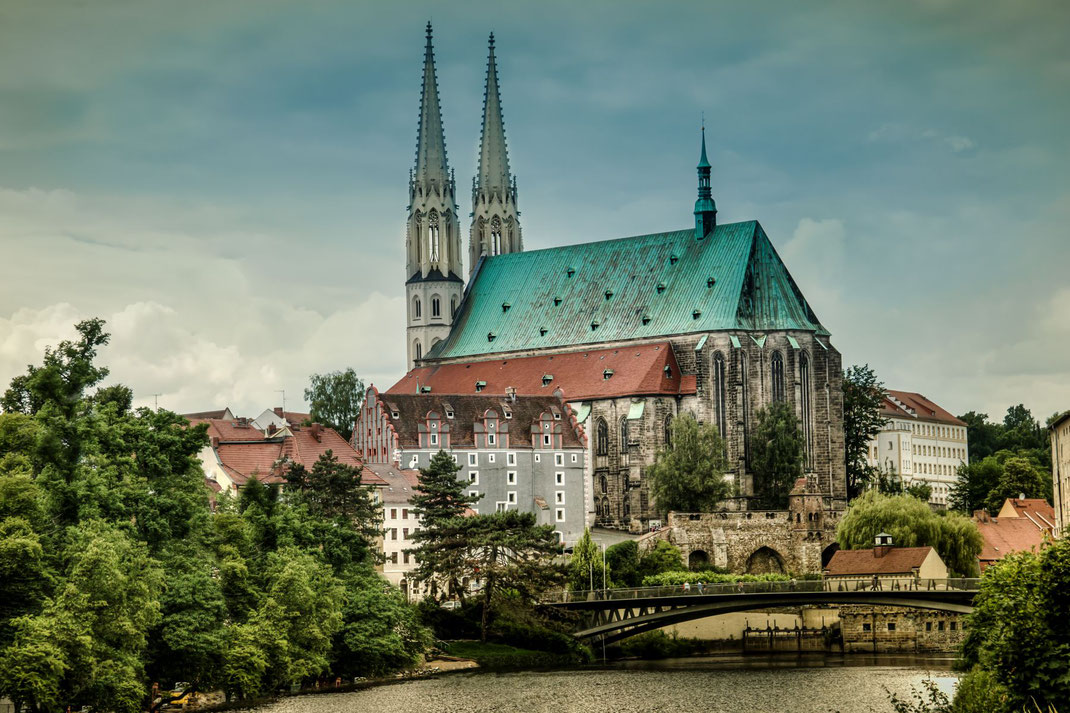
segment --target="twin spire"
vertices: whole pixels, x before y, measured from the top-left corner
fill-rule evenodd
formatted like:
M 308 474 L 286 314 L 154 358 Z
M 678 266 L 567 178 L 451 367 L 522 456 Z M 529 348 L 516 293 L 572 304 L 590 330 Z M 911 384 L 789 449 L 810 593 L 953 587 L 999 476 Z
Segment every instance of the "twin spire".
M 476 179 L 476 187 L 484 191 L 502 194 L 511 189 L 509 168 L 494 48 L 494 36 L 491 32 L 489 40 L 489 53 L 485 89 L 483 118 L 481 134 L 479 167 Z
M 432 185 L 439 189 L 448 183 L 449 175 L 437 83 L 437 79 L 432 41 L 432 29 L 429 21 L 426 28 L 426 40 L 419 124 L 418 131 L 415 173 L 414 177 L 417 181 Z

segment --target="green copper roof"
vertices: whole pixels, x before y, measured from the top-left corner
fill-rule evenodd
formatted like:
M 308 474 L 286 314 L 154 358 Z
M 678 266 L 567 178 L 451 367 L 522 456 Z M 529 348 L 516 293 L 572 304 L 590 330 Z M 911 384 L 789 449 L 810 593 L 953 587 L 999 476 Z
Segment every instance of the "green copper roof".
M 691 229 L 497 256 L 485 258 L 467 291 L 451 334 L 434 348 L 428 358 L 449 358 L 713 331 L 803 330 L 828 335 L 809 307 L 760 225 L 753 221 L 718 226 L 701 241 Z

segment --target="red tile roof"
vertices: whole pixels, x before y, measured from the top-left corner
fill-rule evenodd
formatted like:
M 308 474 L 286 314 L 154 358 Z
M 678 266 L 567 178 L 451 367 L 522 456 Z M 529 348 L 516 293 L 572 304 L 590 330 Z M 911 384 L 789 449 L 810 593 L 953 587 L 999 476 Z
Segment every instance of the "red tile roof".
M 1037 551 L 1045 540 L 1045 531 L 1039 528 L 1027 518 L 996 518 L 979 511 L 973 519 L 983 537 L 983 546 L 979 558 L 982 571 L 989 565 L 1014 552 L 1029 551 Z
M 887 390 L 887 396 L 884 401 L 882 412 L 885 416 L 916 418 L 923 421 L 932 421 L 965 427 L 967 424 L 919 393 L 893 390 Z
M 208 424 L 208 438 L 217 437 L 221 442 L 236 441 L 258 441 L 266 439 L 264 433 L 251 424 L 251 420 L 246 420 L 239 419 L 229 420 L 209 418 L 190 418 L 191 425 L 197 425 L 203 423 Z
M 399 469 L 389 464 L 367 464 L 366 469 L 384 482 L 385 486 L 380 491 L 383 502 L 389 504 L 401 504 L 409 502 L 413 494 L 418 493 L 419 471 L 415 470 Z
M 284 439 L 282 446 L 283 456 L 310 469 L 325 451 L 331 450 L 340 463 L 362 470 L 362 482 L 367 485 L 386 485 L 385 481 L 373 472 L 366 468 L 357 451 L 336 432 L 332 428 L 320 427 L 317 433 L 313 427 L 290 427 L 293 435 Z
M 696 379 L 694 375 L 682 375 L 671 346 L 668 342 L 612 349 L 592 350 L 526 357 L 434 365 L 413 369 L 385 393 L 390 394 L 415 394 L 418 387 L 430 387 L 433 394 L 475 394 L 477 380 L 487 383 L 480 393 L 502 395 L 508 386 L 516 388 L 519 395 L 547 395 L 560 388 L 567 401 L 643 395 L 674 395 L 682 393 L 696 393 Z M 606 379 L 606 370 L 612 370 L 611 376 Z M 544 376 L 553 376 L 545 385 Z
M 912 574 L 915 569 L 919 568 L 932 549 L 931 547 L 893 547 L 880 557 L 875 556 L 873 549 L 848 550 L 838 550 L 831 559 L 825 569 L 826 573 L 832 576 Z
M 1054 531 L 1055 515 L 1054 507 L 1044 499 L 1018 498 L 1009 498 L 1005 501 L 1004 508 L 1009 504 L 1019 518 L 1023 518 L 1033 523 L 1036 528 L 1050 531 Z
M 282 443 L 277 441 L 265 441 L 261 443 L 221 443 L 214 448 L 221 464 L 233 481 L 240 487 L 255 475 L 261 483 L 279 483 L 283 481 L 277 465 L 282 456 Z

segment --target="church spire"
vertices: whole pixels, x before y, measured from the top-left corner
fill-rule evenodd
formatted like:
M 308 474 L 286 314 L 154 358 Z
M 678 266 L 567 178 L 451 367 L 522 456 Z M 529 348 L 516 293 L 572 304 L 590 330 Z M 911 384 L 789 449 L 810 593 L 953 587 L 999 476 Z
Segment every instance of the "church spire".
M 511 188 L 510 177 L 496 64 L 493 32 L 489 40 L 489 53 L 486 78 L 483 119 L 481 133 L 479 172 L 477 178 L 477 186 L 485 191 L 503 193 Z
M 414 179 L 427 187 L 440 191 L 449 181 L 448 169 L 436 74 L 431 24 L 429 21 L 426 28 L 426 40 L 420 113 L 417 142 L 416 161 Z
M 470 275 L 474 270 L 483 254 L 489 256 L 522 251 L 515 179 L 510 174 L 497 72 L 494 34 L 490 34 L 480 147 L 479 164 L 473 182 L 473 220 L 470 235 Z
M 698 177 L 698 199 L 696 200 L 694 212 L 695 218 L 695 233 L 697 239 L 704 239 L 716 226 L 716 204 L 712 198 L 711 179 L 711 166 L 707 157 L 704 124 L 702 130 L 700 162 L 697 167 Z

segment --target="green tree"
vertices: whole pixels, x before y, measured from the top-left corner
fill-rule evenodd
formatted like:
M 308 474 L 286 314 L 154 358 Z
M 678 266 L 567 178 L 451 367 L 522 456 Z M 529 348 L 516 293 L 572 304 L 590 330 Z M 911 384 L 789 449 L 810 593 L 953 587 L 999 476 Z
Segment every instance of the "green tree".
M 755 487 L 758 503 L 763 508 L 781 510 L 787 507 L 788 495 L 797 480 L 802 477 L 803 451 L 803 440 L 798 420 L 791 405 L 783 401 L 773 403 L 757 412 L 757 429 L 751 440 L 751 468 L 755 477 Z
M 617 587 L 630 587 L 639 586 L 641 579 L 639 568 L 639 558 L 638 545 L 635 540 L 626 540 L 606 548 L 606 559 L 609 571 L 612 573 L 610 586 Z
M 978 568 L 977 559 L 982 547 L 982 538 L 975 524 L 966 517 L 956 514 L 937 515 L 925 502 L 906 495 L 886 496 L 875 490 L 870 490 L 853 501 L 837 527 L 837 541 L 842 549 L 862 549 L 872 547 L 877 534 L 886 533 L 892 535 L 895 545 L 905 547 L 930 546 L 935 549 L 954 576 L 976 576 Z
M 989 422 L 987 413 L 982 413 L 970 411 L 957 417 L 967 425 L 968 456 L 971 463 L 979 462 L 999 450 L 999 439 L 1002 426 Z
M 1070 655 L 1070 596 L 1070 539 L 1063 537 L 1036 554 L 1027 552 L 1011 554 L 986 570 L 968 620 L 967 635 L 962 651 L 964 663 L 976 667 L 963 682 L 964 687 L 975 678 L 992 677 L 996 683 L 988 682 L 985 687 L 996 690 L 1006 701 L 1000 702 L 994 696 L 988 702 L 988 711 L 1046 710 L 1070 702 L 1070 677 L 1067 666 Z
M 1028 498 L 1043 498 L 1050 501 L 1052 497 L 1052 482 L 1050 471 L 1043 471 L 1027 458 L 1011 457 L 1003 461 L 1001 474 L 998 481 L 989 493 L 986 503 L 990 513 L 998 513 L 1007 498 L 1017 498 L 1024 494 Z
M 915 498 L 923 502 L 928 503 L 932 495 L 932 486 L 928 483 L 924 481 L 915 481 L 905 488 L 905 494 Z
M 881 413 L 886 392 L 883 383 L 878 380 L 873 370 L 867 365 L 853 366 L 843 372 L 843 418 L 848 498 L 857 497 L 875 476 L 874 469 L 868 465 L 868 452 L 870 443 L 884 425 L 886 419 Z
M 675 416 L 671 423 L 671 440 L 657 453 L 654 463 L 646 469 L 646 476 L 651 480 L 651 492 L 660 511 L 705 512 L 714 510 L 720 502 L 731 495 L 732 489 L 725 476 L 727 461 L 724 443 L 714 425 L 710 424 L 699 425 L 689 413 Z
M 591 537 L 589 529 L 585 528 L 585 532 L 575 545 L 568 566 L 569 587 L 574 591 L 579 591 L 591 589 L 601 589 L 608 586 L 603 575 L 603 559 L 601 550 Z M 606 561 L 606 568 L 608 577 L 608 551 Z
M 463 515 L 479 498 L 465 494 L 463 483 L 456 478 L 460 467 L 449 454 L 441 450 L 431 458 L 428 467 L 420 471 L 418 492 L 412 496 L 412 510 L 422 526 L 411 535 L 416 546 L 408 551 L 416 558 L 417 565 L 411 577 L 416 581 L 432 584 L 432 595 L 438 597 L 458 596 L 464 601 L 465 589 L 462 585 L 464 565 L 462 544 L 453 540 L 457 531 L 455 520 Z
M 310 404 L 312 421 L 331 427 L 348 441 L 351 439 L 354 425 L 364 401 L 365 387 L 363 382 L 351 367 L 341 371 L 335 371 L 323 374 L 312 374 L 309 378 L 309 385 L 304 391 L 304 399 Z
M 674 545 L 664 540 L 658 540 L 653 547 L 641 554 L 639 558 L 639 577 L 641 581 L 647 577 L 673 571 L 686 571 L 687 567 L 683 560 L 681 551 Z
M 480 579 L 480 596 L 482 603 L 481 640 L 485 642 L 494 607 L 505 590 L 516 592 L 525 600 L 532 601 L 549 587 L 561 583 L 563 578 L 560 568 L 554 565 L 553 558 L 560 553 L 561 548 L 552 525 L 538 525 L 535 514 L 509 511 L 450 520 L 450 525 L 457 540 L 463 543 L 465 570 L 469 577 Z
M 990 494 L 996 487 L 1003 473 L 1003 466 L 995 456 L 989 455 L 980 460 L 960 465 L 956 472 L 956 482 L 952 485 L 949 497 L 949 505 L 956 511 L 969 514 L 986 507 Z

